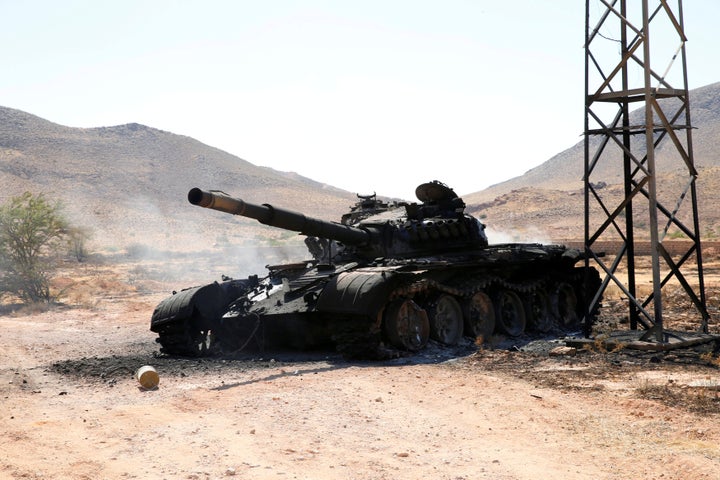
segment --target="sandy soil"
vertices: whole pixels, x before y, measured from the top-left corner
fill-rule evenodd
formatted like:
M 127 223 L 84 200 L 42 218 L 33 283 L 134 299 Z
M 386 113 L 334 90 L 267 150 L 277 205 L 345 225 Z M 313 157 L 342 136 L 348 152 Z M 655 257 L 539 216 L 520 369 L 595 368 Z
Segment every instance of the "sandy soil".
M 255 358 L 195 360 L 161 357 L 148 326 L 151 311 L 164 294 L 154 288 L 118 283 L 76 298 L 76 304 L 37 313 L 4 309 L 0 321 L 0 478 L 17 479 L 216 479 L 230 477 L 249 479 L 556 479 L 720 479 L 720 374 L 716 353 L 708 348 L 667 353 L 579 351 L 576 356 L 551 357 L 546 350 L 480 349 L 467 343 L 452 351 L 433 346 L 422 355 L 385 362 L 347 362 L 330 352 L 308 354 L 278 353 Z M 153 365 L 161 375 L 158 389 L 142 390 L 133 373 L 141 365 Z

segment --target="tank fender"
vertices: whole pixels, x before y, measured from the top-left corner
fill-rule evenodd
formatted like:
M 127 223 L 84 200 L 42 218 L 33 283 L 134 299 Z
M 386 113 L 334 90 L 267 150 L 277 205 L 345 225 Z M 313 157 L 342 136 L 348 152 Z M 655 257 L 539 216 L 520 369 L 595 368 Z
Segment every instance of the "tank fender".
M 153 313 L 151 321 L 151 331 L 156 331 L 169 324 L 182 321 L 193 316 L 195 309 L 197 309 L 201 316 L 206 319 L 214 318 L 218 317 L 217 313 L 224 302 L 225 297 L 218 283 L 216 282 L 212 284 L 186 289 L 167 298 L 160 302 Z
M 153 313 L 151 321 L 151 330 L 156 332 L 165 325 L 181 321 L 187 318 L 191 318 L 196 311 L 204 321 L 208 322 L 221 317 L 230 303 L 253 287 L 257 284 L 257 276 L 253 276 L 245 280 L 230 280 L 222 283 L 214 282 L 207 285 L 189 288 L 176 293 L 160 302 Z
M 317 310 L 342 314 L 362 314 L 374 317 L 384 306 L 391 292 L 406 278 L 414 274 L 394 271 L 384 268 L 382 269 L 363 269 L 343 272 L 329 280 L 318 299 Z

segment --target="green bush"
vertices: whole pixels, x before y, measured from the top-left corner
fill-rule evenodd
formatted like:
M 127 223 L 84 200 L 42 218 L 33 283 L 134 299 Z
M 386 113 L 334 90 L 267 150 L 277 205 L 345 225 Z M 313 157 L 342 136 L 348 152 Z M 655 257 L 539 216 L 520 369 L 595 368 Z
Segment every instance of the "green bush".
M 34 195 L 28 192 L 14 198 L 0 207 L 0 293 L 12 293 L 26 303 L 47 302 L 53 300 L 50 293 L 50 282 L 51 274 L 57 267 L 57 257 L 67 231 L 67 223 L 61 213 L 59 204 L 49 202 L 42 194 Z

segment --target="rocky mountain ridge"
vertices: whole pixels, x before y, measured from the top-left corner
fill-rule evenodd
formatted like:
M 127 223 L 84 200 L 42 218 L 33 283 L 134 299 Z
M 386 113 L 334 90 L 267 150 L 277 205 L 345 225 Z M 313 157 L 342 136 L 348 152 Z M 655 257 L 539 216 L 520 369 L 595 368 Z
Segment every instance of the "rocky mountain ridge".
M 4 199 L 28 191 L 59 200 L 73 222 L 98 232 L 95 241 L 109 247 L 121 248 L 132 243 L 155 245 L 161 242 L 164 248 L 183 248 L 192 242 L 200 246 L 214 243 L 218 236 L 236 236 L 232 229 L 239 223 L 244 225 L 243 236 L 257 235 L 257 222 L 237 219 L 193 207 L 185 199 L 189 189 L 196 185 L 231 192 L 249 201 L 301 207 L 313 216 L 336 218 L 355 202 L 355 195 L 298 175 L 257 166 L 230 154 L 187 137 L 134 123 L 118 126 L 83 129 L 62 126 L 18 110 L 0 107 L 0 190 Z

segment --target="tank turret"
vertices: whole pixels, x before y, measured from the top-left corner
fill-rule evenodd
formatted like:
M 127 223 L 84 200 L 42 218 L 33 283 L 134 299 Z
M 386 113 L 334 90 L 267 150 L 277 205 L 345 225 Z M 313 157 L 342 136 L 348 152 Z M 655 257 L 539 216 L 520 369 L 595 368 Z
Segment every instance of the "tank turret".
M 343 223 L 330 222 L 310 217 L 300 213 L 266 204 L 258 205 L 217 192 L 212 192 L 194 188 L 189 191 L 188 199 L 191 204 L 257 220 L 263 224 L 297 232 L 304 235 L 333 240 L 342 243 L 346 248 L 340 251 L 345 258 L 355 256 L 362 259 L 370 260 L 381 257 L 402 259 L 420 255 L 441 254 L 461 250 L 483 248 L 488 245 L 483 224 L 471 216 L 464 213 L 465 204 L 450 188 L 439 182 L 435 181 L 420 185 L 416 193 L 422 204 L 412 203 L 392 204 L 374 201 L 370 208 L 368 197 L 362 197 L 358 206 L 354 207 L 353 212 L 366 212 L 355 216 L 357 220 L 352 226 L 346 214 L 343 218 Z

